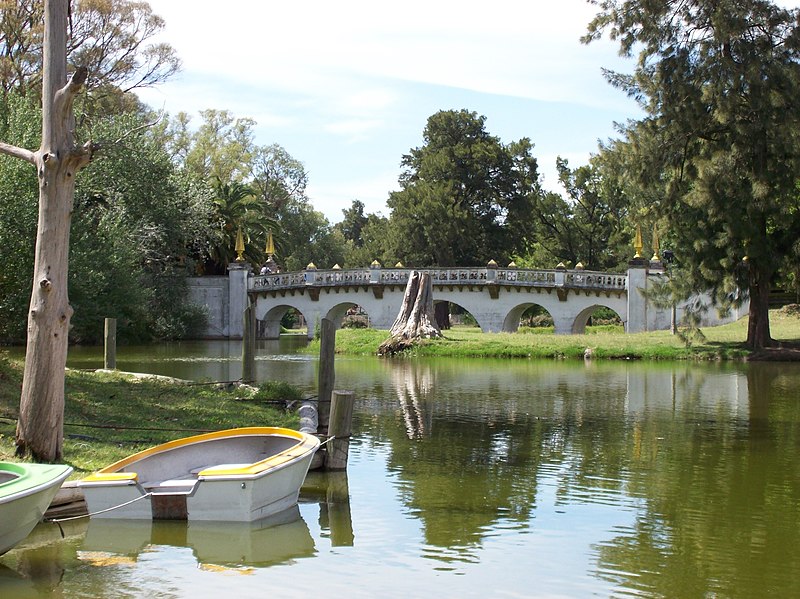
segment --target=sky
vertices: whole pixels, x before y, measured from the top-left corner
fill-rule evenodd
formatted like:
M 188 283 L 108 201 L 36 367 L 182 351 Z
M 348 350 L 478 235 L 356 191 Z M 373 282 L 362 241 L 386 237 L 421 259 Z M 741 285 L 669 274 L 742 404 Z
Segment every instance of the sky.
M 334 224 L 355 199 L 365 203 L 366 212 L 390 215 L 385 203 L 391 191 L 399 189 L 402 156 L 423 143 L 422 135 L 428 118 L 439 110 L 469 110 L 485 117 L 485 130 L 507 144 L 527 136 L 532 142 L 545 189 L 560 192 L 555 166 L 558 155 L 568 160 L 572 168 L 585 164 L 600 142 L 616 136 L 614 123 L 642 116 L 636 103 L 603 79 L 602 68 L 631 72 L 634 61 L 618 57 L 616 45 L 606 40 L 583 46 L 579 40 L 597 9 L 585 0 L 492 0 L 488 2 L 437 0 L 374 1 L 272 0 L 148 0 L 154 12 L 167 22 L 159 39 L 172 44 L 183 62 L 182 71 L 168 82 L 138 93 L 145 103 L 169 113 L 187 112 L 199 126 L 199 111 L 208 108 L 229 110 L 234 116 L 255 119 L 255 142 L 259 145 L 279 144 L 304 165 L 309 177 L 307 192 L 311 204 Z

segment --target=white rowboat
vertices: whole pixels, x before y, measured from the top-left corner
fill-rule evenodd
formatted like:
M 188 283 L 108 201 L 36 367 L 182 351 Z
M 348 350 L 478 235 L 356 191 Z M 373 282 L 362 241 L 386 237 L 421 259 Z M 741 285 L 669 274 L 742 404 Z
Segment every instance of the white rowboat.
M 165 443 L 132 455 L 106 467 L 79 482 L 86 500 L 90 516 L 96 518 L 161 519 L 252 522 L 279 512 L 295 504 L 313 456 L 321 443 L 316 437 L 286 428 L 262 427 L 248 427 L 207 433 Z

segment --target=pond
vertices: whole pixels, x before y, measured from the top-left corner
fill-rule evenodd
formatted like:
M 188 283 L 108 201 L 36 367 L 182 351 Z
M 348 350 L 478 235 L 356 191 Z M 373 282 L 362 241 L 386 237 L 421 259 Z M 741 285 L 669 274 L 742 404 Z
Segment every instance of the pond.
M 620 597 L 719 597 L 796 596 L 800 579 L 800 368 L 794 364 L 736 364 L 559 362 L 446 359 L 426 360 L 336 356 L 336 387 L 355 391 L 357 400 L 348 472 L 309 475 L 297 509 L 252 525 L 77 521 L 61 525 L 40 525 L 24 544 L 0 558 L 0 597 L 239 597 L 327 595 L 349 597 Z M 209 342 L 119 349 L 118 368 L 205 380 L 233 380 L 239 377 L 239 343 Z M 258 379 L 289 380 L 312 393 L 316 390 L 317 358 L 295 351 L 303 341 L 262 342 L 257 361 Z M 70 351 L 71 367 L 99 367 L 102 353 L 92 348 Z

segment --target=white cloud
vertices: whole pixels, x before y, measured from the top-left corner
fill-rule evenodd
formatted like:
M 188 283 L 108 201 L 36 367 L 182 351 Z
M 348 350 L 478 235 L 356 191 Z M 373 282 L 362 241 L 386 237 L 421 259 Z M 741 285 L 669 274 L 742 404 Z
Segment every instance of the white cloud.
M 449 1 L 412 0 L 394 5 L 363 0 L 271 2 L 257 3 L 245 0 L 227 0 L 222 11 L 218 2 L 198 0 L 191 3 L 168 0 L 150 1 L 153 11 L 165 17 L 167 25 L 165 38 L 179 51 L 187 71 L 204 74 L 212 81 L 220 73 L 253 86 L 262 81 L 291 92 L 341 98 L 358 77 L 378 77 L 450 86 L 471 90 L 543 100 L 584 102 L 592 98 L 569 82 L 571 73 L 599 76 L 595 66 L 601 56 L 609 60 L 615 55 L 609 44 L 598 43 L 586 48 L 577 42 L 595 10 L 583 0 L 538 1 L 494 0 L 491 5 Z
M 551 187 L 556 184 L 550 172 L 556 153 L 578 154 L 580 147 L 594 140 L 590 134 L 577 143 L 574 120 L 593 133 L 597 119 L 623 118 L 631 102 L 601 79 L 600 65 L 612 66 L 620 62 L 608 41 L 583 47 L 578 41 L 596 10 L 584 0 L 492 0 L 491 4 L 449 0 L 408 0 L 402 4 L 361 0 L 294 0 L 290 2 L 255 2 L 251 0 L 150 0 L 151 8 L 167 22 L 163 38 L 175 48 L 185 65 L 176 80 L 141 94 L 144 101 L 173 113 L 181 110 L 193 115 L 203 108 L 229 109 L 234 115 L 255 119 L 258 144 L 280 143 L 309 170 L 308 193 L 314 206 L 335 223 L 354 198 L 364 202 L 368 211 L 388 213 L 385 204 L 389 191 L 396 188 L 402 154 L 419 145 L 426 118 L 439 109 L 466 108 L 487 116 L 492 135 L 497 122 L 505 142 L 529 135 L 545 155 L 538 157 Z M 571 138 L 565 137 L 564 127 L 571 126 Z M 553 108 L 563 104 L 563 116 Z M 585 156 L 595 147 L 587 144 Z

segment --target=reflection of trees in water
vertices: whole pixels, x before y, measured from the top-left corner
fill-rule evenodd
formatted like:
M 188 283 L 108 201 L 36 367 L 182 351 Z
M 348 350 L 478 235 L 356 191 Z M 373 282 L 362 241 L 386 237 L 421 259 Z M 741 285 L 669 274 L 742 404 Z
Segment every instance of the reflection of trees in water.
M 508 377 L 503 373 L 486 373 L 482 386 L 470 388 L 463 379 L 454 381 L 453 373 L 437 371 L 429 364 L 403 363 L 392 373 L 407 433 L 405 438 L 392 438 L 391 468 L 399 473 L 401 498 L 411 512 L 424 522 L 426 543 L 441 548 L 462 549 L 456 554 L 468 560 L 471 547 L 479 546 L 485 534 L 500 522 L 509 522 L 521 528 L 529 527 L 540 479 L 551 477 L 565 462 L 575 466 L 561 480 L 566 494 L 585 477 L 619 475 L 619 460 L 602 452 L 601 447 L 620 433 L 624 419 L 624 373 L 608 377 L 600 373 L 603 384 L 585 384 L 576 390 L 567 373 L 555 378 L 550 370 L 541 372 L 545 381 Z M 434 554 L 446 561 L 454 560 L 453 551 L 445 553 L 435 550 Z M 606 417 L 610 410 L 620 417 Z M 616 388 L 618 393 L 609 393 L 609 388 Z
M 704 593 L 728 597 L 791 596 L 800 588 L 800 548 L 797 543 L 797 532 L 800 528 L 800 482 L 797 469 L 800 432 L 799 372 L 787 377 L 784 365 L 753 364 L 736 380 L 747 399 L 746 411 L 732 403 L 715 405 L 705 410 L 698 409 L 695 391 L 703 381 L 684 381 L 688 402 L 672 419 L 643 419 L 641 433 L 643 450 L 631 451 L 629 481 L 631 492 L 644 499 L 645 505 L 632 528 L 598 547 L 599 576 L 618 583 L 629 589 L 659 596 L 687 597 Z
M 391 444 L 390 468 L 398 474 L 400 499 L 424 525 L 427 556 L 446 562 L 477 559 L 484 536 L 498 526 L 533 527 L 538 488 L 555 485 L 557 503 L 606 503 L 637 511 L 634 525 L 610 532 L 615 536 L 597 547 L 598 576 L 661 596 L 686 596 L 699 589 L 737 596 L 736 585 L 754 585 L 770 572 L 780 589 L 800 588 L 800 550 L 793 545 L 800 522 L 800 479 L 797 475 L 800 411 L 798 374 L 790 378 L 768 365 L 738 366 L 651 365 L 591 366 L 589 372 L 555 366 L 520 374 L 499 369 L 438 368 L 436 363 L 405 363 L 393 374 L 403 427 L 378 427 Z

